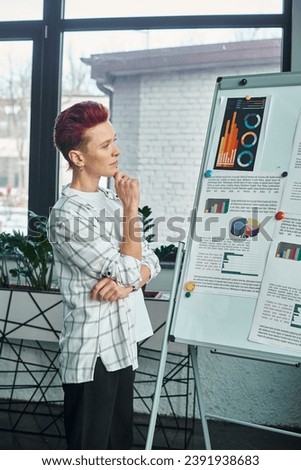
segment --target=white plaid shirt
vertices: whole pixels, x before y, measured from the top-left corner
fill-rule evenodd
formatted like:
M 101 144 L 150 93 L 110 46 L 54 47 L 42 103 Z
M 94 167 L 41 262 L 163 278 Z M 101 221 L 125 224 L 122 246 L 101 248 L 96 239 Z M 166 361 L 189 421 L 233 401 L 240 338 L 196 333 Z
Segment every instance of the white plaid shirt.
M 122 205 L 114 192 L 100 188 L 99 193 L 83 193 L 65 185 L 61 197 L 51 211 L 48 226 L 48 236 L 53 248 L 55 267 L 64 303 L 64 321 L 60 339 L 60 371 L 63 383 L 79 383 L 93 380 L 94 366 L 99 355 L 107 370 L 112 371 L 130 366 L 134 369 L 138 367 L 137 352 L 137 342 L 151 335 L 152 332 L 141 289 L 132 293 L 128 297 L 112 302 L 91 300 L 91 288 L 104 276 L 112 278 L 122 285 L 137 287 L 141 279 L 140 274 L 141 263 L 149 267 L 152 279 L 160 270 L 158 259 L 145 240 L 142 244 L 142 260 L 140 261 L 133 257 L 121 254 L 119 250 L 121 225 Z M 137 323 L 140 323 L 140 333 L 137 332 Z

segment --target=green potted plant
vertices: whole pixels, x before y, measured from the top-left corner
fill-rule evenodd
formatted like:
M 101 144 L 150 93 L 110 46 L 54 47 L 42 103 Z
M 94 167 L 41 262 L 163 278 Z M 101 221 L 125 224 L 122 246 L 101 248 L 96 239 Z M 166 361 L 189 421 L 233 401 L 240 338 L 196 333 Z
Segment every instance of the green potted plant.
M 0 234 L 0 318 L 4 323 L 2 330 L 3 337 L 11 338 L 57 341 L 62 321 L 62 298 L 53 281 L 53 256 L 51 246 L 47 238 L 46 226 L 48 218 L 29 212 L 30 234 L 26 235 L 18 231 Z
M 148 206 L 143 206 L 145 207 L 139 208 L 139 212 L 141 216 L 143 227 L 144 236 L 147 242 L 150 243 L 154 240 L 155 234 L 149 233 L 154 226 L 153 222 L 153 218 L 151 217 L 152 209 Z M 168 245 L 162 245 L 154 249 L 155 254 L 158 256 L 161 265 L 168 264 L 173 264 L 176 258 L 177 248 L 173 243 Z
M 8 259 L 11 255 L 12 257 L 13 246 L 11 242 L 11 234 L 2 232 L 1 234 L 0 232 L 0 288 L 8 288 L 10 283 L 9 278 L 9 274 Z
M 158 257 L 160 261 L 161 266 L 169 264 L 174 265 L 174 264 L 176 257 L 177 251 L 177 247 L 173 244 L 169 244 L 171 245 L 162 245 L 159 247 L 155 248 L 154 252 Z
M 35 290 L 50 291 L 53 287 L 53 256 L 51 246 L 47 238 L 47 233 L 46 229 L 47 219 L 46 217 L 36 215 L 32 212 L 29 212 L 30 220 L 34 221 L 34 225 L 29 236 L 17 231 L 15 231 L 7 237 L 8 255 L 13 257 L 15 263 L 15 267 L 9 270 L 11 277 L 15 278 L 18 286 L 30 287 Z M 6 237 L 8 234 L 4 234 Z
M 138 209 L 142 222 L 143 226 L 144 237 L 145 239 L 148 243 L 152 242 L 154 237 L 155 237 L 155 234 L 151 233 L 147 233 L 154 227 L 153 220 L 151 216 L 152 211 L 150 207 L 148 206 L 142 206 L 144 207 Z

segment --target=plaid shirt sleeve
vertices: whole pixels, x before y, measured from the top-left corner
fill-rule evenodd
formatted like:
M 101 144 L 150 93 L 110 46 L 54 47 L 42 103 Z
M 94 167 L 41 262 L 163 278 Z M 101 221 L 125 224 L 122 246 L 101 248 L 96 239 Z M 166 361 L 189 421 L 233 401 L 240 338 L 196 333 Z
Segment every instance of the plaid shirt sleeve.
M 149 268 L 150 272 L 150 277 L 148 281 L 148 282 L 153 278 L 159 273 L 161 269 L 158 258 L 154 252 L 149 246 L 148 242 L 144 241 L 143 239 L 142 246 L 142 257 L 141 264 L 145 265 Z
M 104 221 L 92 215 L 87 208 L 83 205 L 72 208 L 69 203 L 68 211 L 65 211 L 63 207 L 52 211 L 49 228 L 49 232 L 52 243 L 55 243 L 55 247 L 57 251 L 64 259 L 67 264 L 76 266 L 82 271 L 92 278 L 99 279 L 103 276 L 115 279 L 118 284 L 129 286 L 138 287 L 141 280 L 140 271 L 141 261 L 131 256 L 127 255 L 121 254 L 119 250 L 119 242 L 108 233 Z M 145 263 L 153 264 L 148 253 L 147 254 Z M 152 266 L 153 273 L 156 268 Z

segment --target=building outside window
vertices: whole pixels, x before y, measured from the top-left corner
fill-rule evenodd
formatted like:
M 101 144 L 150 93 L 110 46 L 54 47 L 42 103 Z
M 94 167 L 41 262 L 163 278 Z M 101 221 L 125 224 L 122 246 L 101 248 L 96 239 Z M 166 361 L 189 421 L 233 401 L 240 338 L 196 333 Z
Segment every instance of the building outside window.
M 132 0 L 125 2 L 114 0 L 108 4 L 93 0 L 54 0 L 12 0 L 7 4 L 0 6 L 0 55 L 1 59 L 0 84 L 1 90 L 0 113 L 0 231 L 27 230 L 27 209 L 45 213 L 58 196 L 62 186 L 71 180 L 62 156 L 55 161 L 55 150 L 52 143 L 52 129 L 55 115 L 61 110 L 78 101 L 89 99 L 101 101 L 109 107 L 121 150 L 121 168 L 141 179 L 142 203 L 151 206 L 155 218 L 174 216 L 184 217 L 183 230 L 187 230 L 187 222 L 192 205 L 215 83 L 218 76 L 274 72 L 281 71 L 283 30 L 279 27 L 266 27 L 262 25 L 262 17 L 268 18 L 283 14 L 283 0 L 245 2 L 216 0 L 211 2 L 187 1 L 166 3 L 156 0 L 151 2 Z M 255 17 L 243 27 L 226 28 L 227 21 L 234 21 L 241 14 L 242 22 L 250 15 L 262 15 L 257 28 Z M 158 231 L 157 244 L 165 243 L 168 235 L 177 237 L 163 221 Z M 23 40 L 33 32 L 34 40 Z M 59 50 L 62 50 L 62 67 L 60 67 Z M 103 180 L 102 184 L 110 186 L 111 182 Z
M 29 160 L 29 143 L 31 98 L 32 41 L 1 41 L 0 46 L 0 92 L 1 96 L 0 103 L 0 231 L 10 232 L 14 229 L 25 231 L 27 226 L 28 194 Z

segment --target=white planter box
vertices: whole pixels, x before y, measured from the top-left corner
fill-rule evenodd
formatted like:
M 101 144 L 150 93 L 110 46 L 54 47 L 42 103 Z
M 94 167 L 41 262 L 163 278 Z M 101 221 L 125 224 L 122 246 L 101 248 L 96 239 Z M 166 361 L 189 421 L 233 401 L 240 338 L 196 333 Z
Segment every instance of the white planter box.
M 15 289 L 0 289 L 0 326 L 1 336 L 8 339 L 22 339 L 40 341 L 51 341 L 58 342 L 59 334 L 62 328 L 63 312 L 63 307 L 61 294 L 57 292 L 49 292 Z

